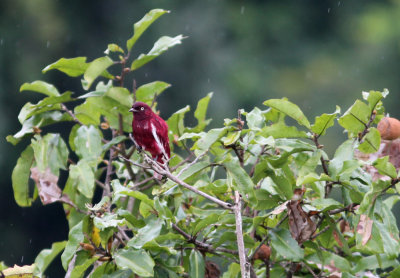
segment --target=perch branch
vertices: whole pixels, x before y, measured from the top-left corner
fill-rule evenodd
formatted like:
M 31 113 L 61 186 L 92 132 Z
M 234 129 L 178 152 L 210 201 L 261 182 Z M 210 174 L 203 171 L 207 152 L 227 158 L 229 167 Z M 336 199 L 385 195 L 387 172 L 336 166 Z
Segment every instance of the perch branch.
M 246 278 L 250 277 L 250 263 L 247 261 L 244 244 L 242 226 L 241 205 L 241 197 L 238 191 L 235 191 L 234 200 L 235 202 L 234 209 L 236 224 L 236 230 L 237 242 L 239 254 L 239 258 L 241 271 L 241 277 Z

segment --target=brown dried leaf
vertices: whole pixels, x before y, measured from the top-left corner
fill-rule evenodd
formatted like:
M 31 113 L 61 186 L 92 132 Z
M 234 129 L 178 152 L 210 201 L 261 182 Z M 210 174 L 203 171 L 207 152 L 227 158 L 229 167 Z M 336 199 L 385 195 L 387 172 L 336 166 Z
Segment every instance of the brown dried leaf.
M 336 231 L 332 231 L 334 232 L 332 233 L 335 240 L 341 248 L 342 246 L 343 248 L 343 244 L 342 241 L 341 241 L 339 236 L 337 232 Z
M 287 205 L 289 220 L 289 229 L 293 238 L 300 244 L 308 239 L 312 236 L 316 229 L 316 225 L 302 208 L 300 204 L 302 200 L 290 200 Z
M 361 216 L 360 214 L 360 219 L 356 229 L 358 234 L 360 234 L 362 237 L 362 245 L 364 245 L 368 242 L 371 237 L 372 232 L 373 220 L 368 217 L 367 215 L 363 214 Z
M 220 277 L 220 270 L 218 266 L 218 265 L 211 261 L 206 261 L 206 271 L 205 278 L 216 278 Z
M 286 210 L 287 206 L 287 205 L 289 201 L 287 201 L 283 203 L 274 209 L 271 213 L 271 214 L 276 215 L 280 214 L 281 213 L 285 210 Z
M 48 167 L 44 173 L 43 173 L 36 167 L 31 168 L 31 169 L 31 177 L 35 182 L 37 186 L 40 198 L 43 204 L 46 205 L 54 202 L 61 201 L 67 203 L 71 203 L 70 199 L 66 195 L 62 196 L 62 192 L 60 188 L 59 188 L 57 184 L 59 178 L 52 173 Z

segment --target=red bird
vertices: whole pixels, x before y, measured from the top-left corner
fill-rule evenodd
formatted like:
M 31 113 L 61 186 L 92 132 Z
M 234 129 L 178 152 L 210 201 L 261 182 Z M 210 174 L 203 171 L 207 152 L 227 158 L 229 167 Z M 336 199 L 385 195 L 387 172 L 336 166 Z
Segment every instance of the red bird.
M 133 113 L 134 119 L 133 117 L 132 125 L 133 137 L 137 145 L 150 153 L 154 159 L 160 163 L 164 163 L 164 159 L 167 160 L 170 158 L 170 150 L 168 134 L 168 125 L 163 119 L 153 112 L 151 108 L 145 103 L 141 102 L 136 102 L 129 111 Z

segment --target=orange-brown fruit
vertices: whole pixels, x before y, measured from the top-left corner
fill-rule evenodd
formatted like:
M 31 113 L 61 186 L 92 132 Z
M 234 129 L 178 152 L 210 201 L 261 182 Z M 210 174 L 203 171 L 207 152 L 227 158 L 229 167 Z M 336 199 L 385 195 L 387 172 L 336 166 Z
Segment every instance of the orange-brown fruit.
M 385 140 L 392 140 L 396 139 L 400 137 L 400 121 L 394 118 L 388 117 L 384 117 L 378 124 L 377 128 L 381 135 L 381 138 Z
M 269 259 L 271 254 L 271 251 L 270 247 L 264 244 L 263 244 L 255 254 L 254 257 L 255 260 L 259 259 L 260 260 L 264 261 Z

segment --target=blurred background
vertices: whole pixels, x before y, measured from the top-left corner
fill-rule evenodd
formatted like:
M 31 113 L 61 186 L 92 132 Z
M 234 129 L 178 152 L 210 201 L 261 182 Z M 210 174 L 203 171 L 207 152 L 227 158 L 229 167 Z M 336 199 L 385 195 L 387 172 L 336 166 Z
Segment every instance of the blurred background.
M 233 1 L 211 0 L 185 1 L 149 0 L 145 1 L 67 0 L 1 0 L 0 8 L 0 175 L 4 178 L 0 179 L 0 260 L 9 265 L 31 264 L 42 249 L 51 247 L 52 242 L 66 240 L 68 231 L 61 204 L 43 206 L 37 200 L 31 208 L 19 208 L 14 201 L 11 184 L 11 172 L 21 151 L 25 148 L 27 140 L 14 147 L 5 140 L 6 135 L 13 134 L 21 128 L 16 116 L 25 102 L 38 102 L 36 94 L 27 92 L 19 93 L 19 87 L 25 82 L 42 80 L 55 84 L 60 91 L 71 90 L 76 96 L 83 93 L 80 82 L 56 71 L 43 75 L 40 70 L 62 57 L 87 56 L 89 61 L 102 55 L 109 42 L 125 46 L 128 38 L 132 36 L 132 25 L 153 8 L 169 9 L 171 13 L 160 18 L 137 43 L 133 56 L 148 52 L 156 39 L 163 35 L 175 36 L 181 34 L 187 36 L 182 45 L 176 46 L 135 73 L 138 86 L 158 79 L 173 85 L 159 97 L 159 108 L 165 120 L 175 111 L 189 104 L 194 110 L 199 99 L 211 91 L 215 93 L 209 108 L 209 116 L 213 118 L 212 126 L 221 126 L 224 118 L 235 118 L 240 107 L 250 111 L 255 105 L 264 110 L 262 103 L 265 99 L 286 97 L 300 106 L 311 121 L 322 113 L 333 113 L 337 104 L 345 111 L 363 91 L 389 89 L 390 93 L 384 104 L 391 116 L 399 117 L 400 61 L 400 1 L 283 1 Z M 323 143 L 330 155 L 344 137 L 340 127 L 330 129 Z M 61 277 L 61 265 L 58 261 L 50 270 L 49 277 Z

